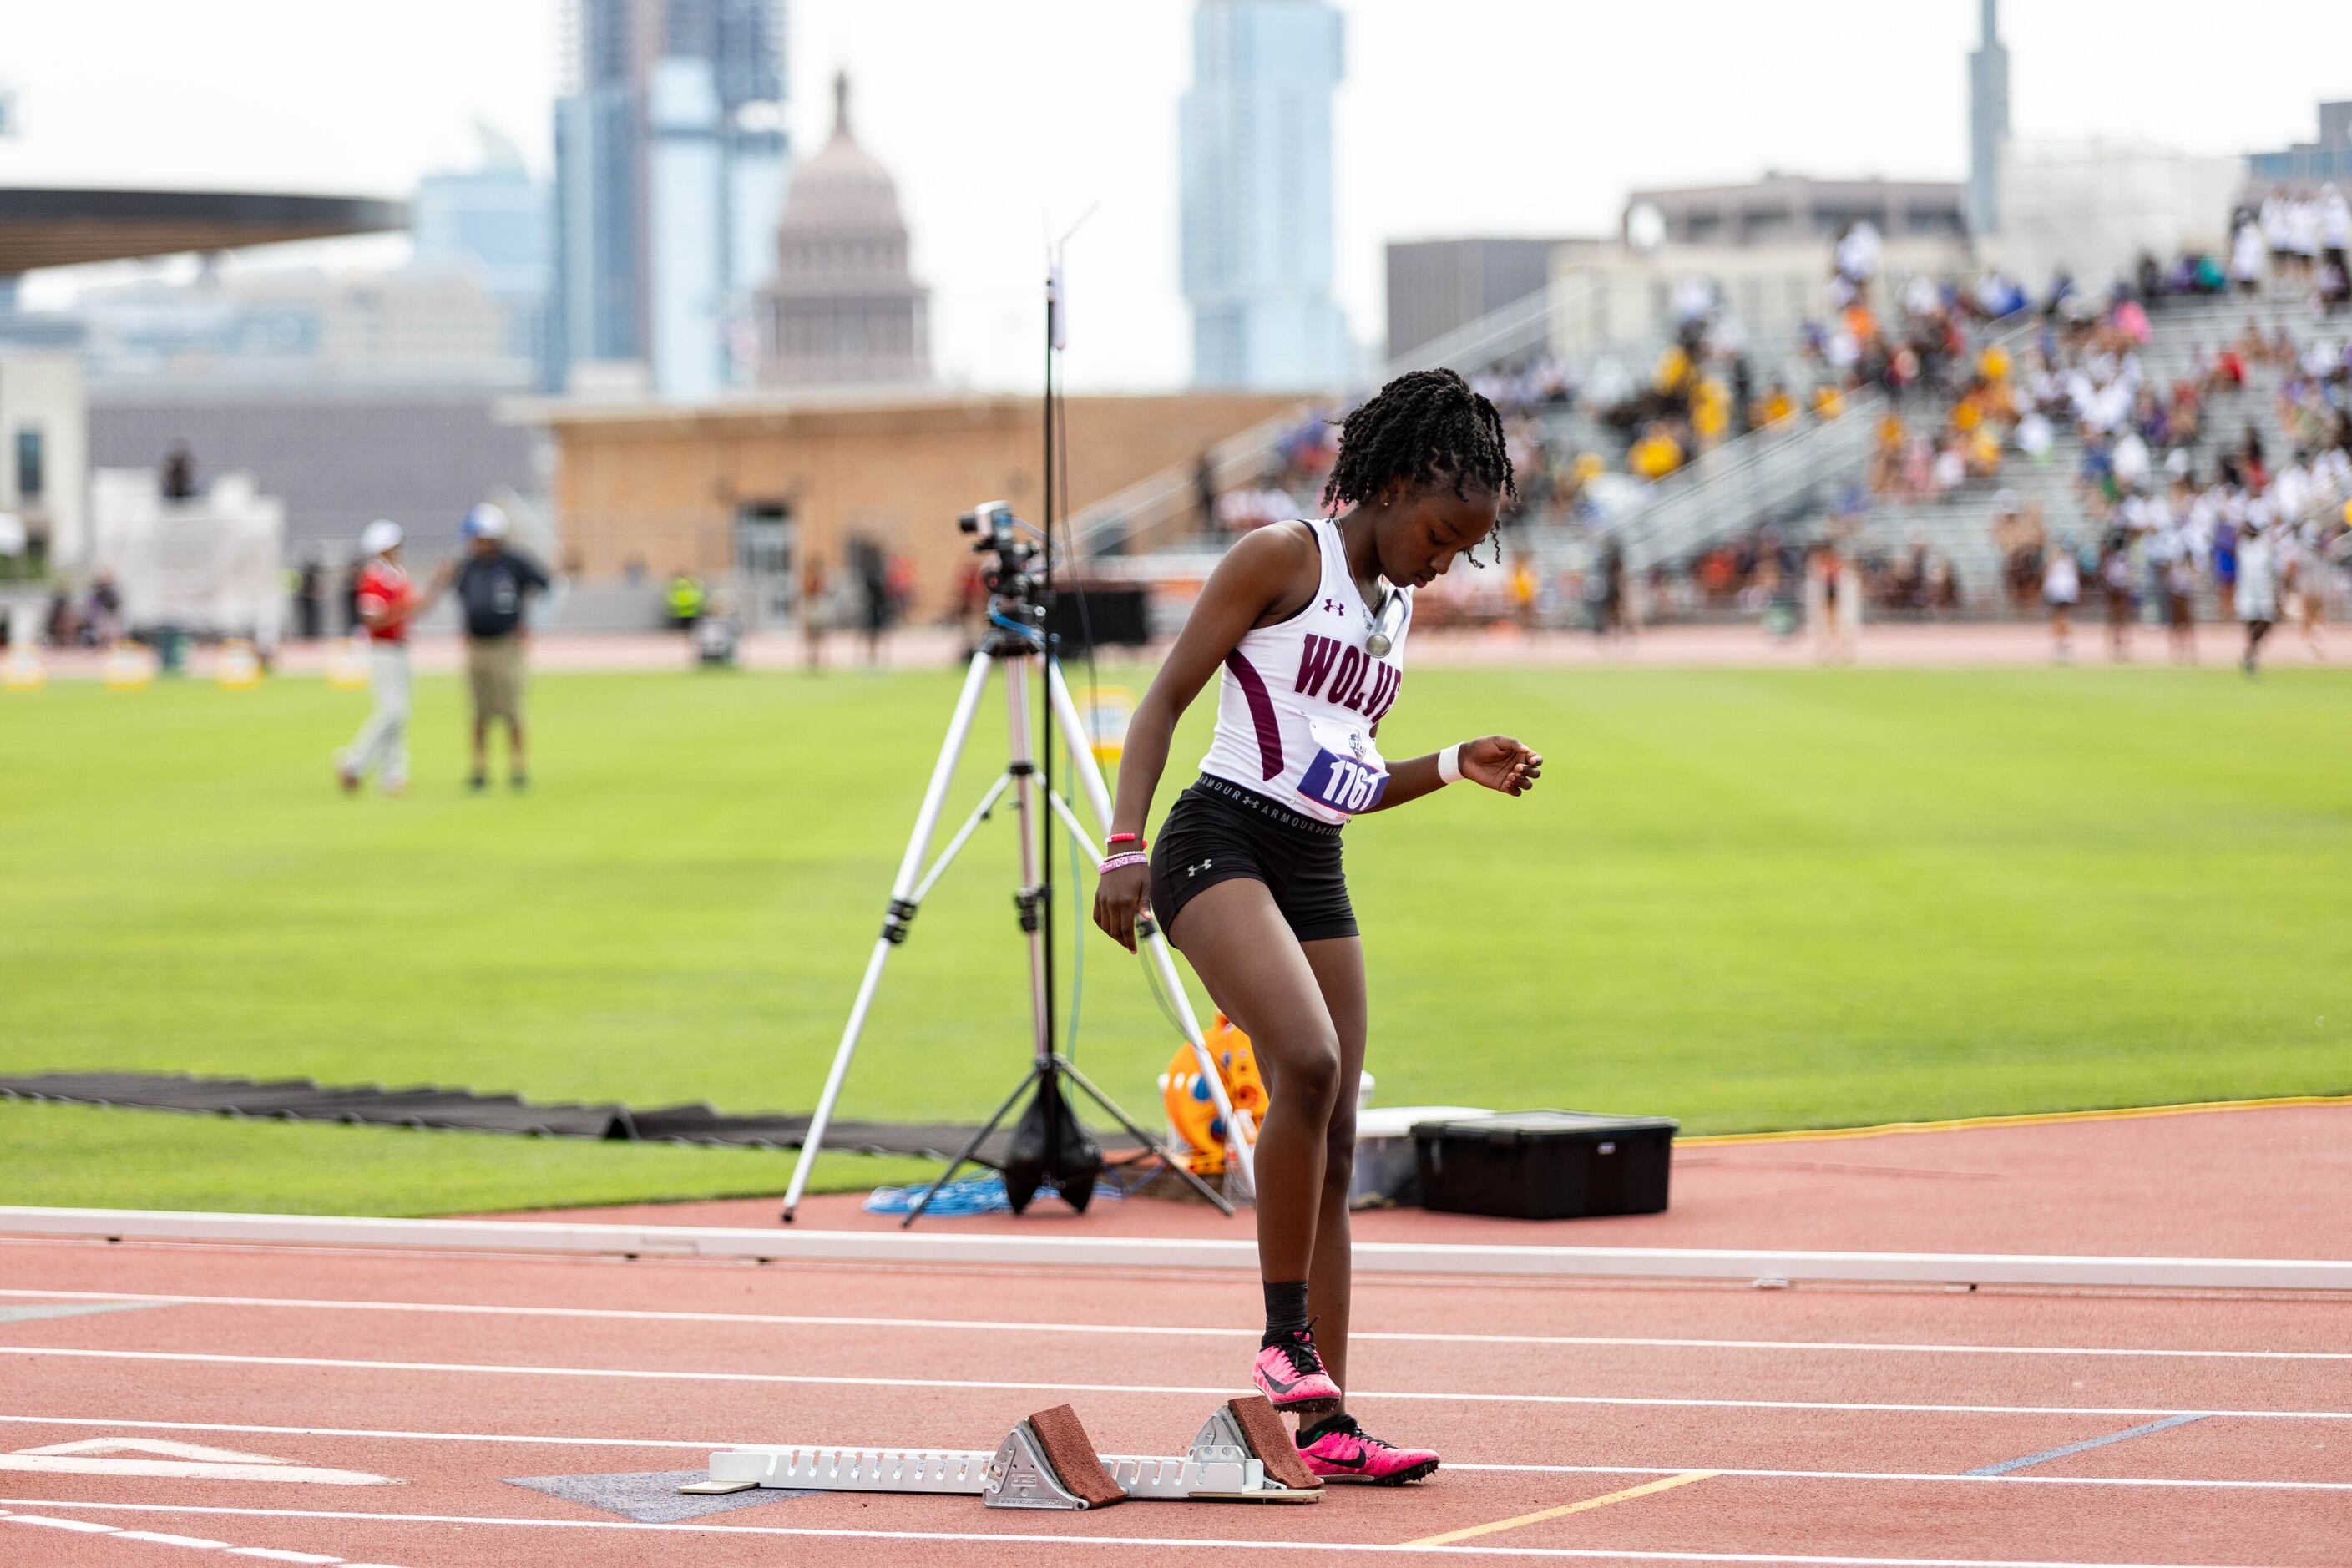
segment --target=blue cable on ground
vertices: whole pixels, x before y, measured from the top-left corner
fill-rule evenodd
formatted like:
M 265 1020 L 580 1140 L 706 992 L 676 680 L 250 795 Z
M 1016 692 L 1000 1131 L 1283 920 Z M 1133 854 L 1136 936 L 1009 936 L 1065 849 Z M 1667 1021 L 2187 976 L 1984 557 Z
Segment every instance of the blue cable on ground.
M 1011 1211 L 1002 1175 L 992 1173 L 984 1176 L 950 1183 L 943 1186 L 925 1211 L 926 1216 L 955 1217 Z M 876 1189 L 862 1205 L 865 1212 L 881 1215 L 905 1214 L 910 1211 L 930 1184 L 919 1184 L 902 1187 L 883 1187 Z
M 925 1211 L 925 1217 L 962 1217 L 1012 1211 L 1001 1173 L 993 1173 L 945 1184 Z M 927 1182 L 902 1187 L 877 1188 L 862 1205 L 865 1212 L 880 1215 L 908 1214 L 929 1185 Z M 1116 1185 L 1097 1181 L 1093 1195 L 1096 1199 L 1122 1200 L 1128 1194 Z M 1050 1184 L 1040 1188 L 1041 1194 L 1055 1190 Z

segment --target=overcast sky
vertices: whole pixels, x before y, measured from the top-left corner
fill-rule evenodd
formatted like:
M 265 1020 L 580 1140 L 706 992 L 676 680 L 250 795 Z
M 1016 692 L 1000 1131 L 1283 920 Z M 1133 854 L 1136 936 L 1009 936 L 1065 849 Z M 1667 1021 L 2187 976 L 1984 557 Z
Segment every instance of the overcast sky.
M 1449 235 L 1596 233 L 1612 227 L 1628 188 L 1792 173 L 1960 178 L 1966 161 L 1966 54 L 1977 42 L 1975 0 L 1811 0 L 1801 8 L 1724 0 L 1627 5 L 1586 0 L 1347 0 L 1347 78 L 1336 105 L 1339 294 L 1360 339 L 1381 335 L 1383 240 Z M 1191 69 L 1188 0 L 788 0 L 795 147 L 811 153 L 829 132 L 832 71 L 850 70 L 858 138 L 898 174 L 919 276 L 934 289 L 934 348 L 944 375 L 989 386 L 1035 384 L 1043 239 L 1097 208 L 1070 247 L 1074 384 L 1164 386 L 1187 374 L 1190 324 L 1178 288 L 1176 114 Z M 422 173 L 470 162 L 477 118 L 515 140 L 537 169 L 550 166 L 557 0 L 16 0 L 0 5 L 0 85 L 15 89 L 22 136 L 0 142 L 0 181 L 300 189 L 405 195 Z M 2015 132 L 2032 140 L 2101 136 L 2226 154 L 2312 138 L 2318 100 L 2352 98 L 2352 5 L 2341 0 L 2242 0 L 2223 8 L 2039 0 L 2004 14 Z M 368 261 L 388 254 L 380 241 L 328 253 Z M 35 303 L 59 297 L 56 279 L 36 280 Z

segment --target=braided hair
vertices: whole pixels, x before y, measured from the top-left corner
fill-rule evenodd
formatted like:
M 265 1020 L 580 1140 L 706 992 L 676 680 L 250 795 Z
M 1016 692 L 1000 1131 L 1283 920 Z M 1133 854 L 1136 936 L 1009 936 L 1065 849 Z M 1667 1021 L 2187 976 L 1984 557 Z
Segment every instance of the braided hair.
M 1339 450 L 1321 498 L 1328 515 L 1343 504 L 1369 502 L 1393 484 L 1430 485 L 1450 477 L 1456 497 L 1465 497 L 1473 480 L 1514 502 L 1517 498 L 1502 422 L 1494 405 L 1450 368 L 1411 371 L 1391 380 L 1341 421 Z M 1499 528 L 1494 540 L 1496 563 L 1502 561 Z

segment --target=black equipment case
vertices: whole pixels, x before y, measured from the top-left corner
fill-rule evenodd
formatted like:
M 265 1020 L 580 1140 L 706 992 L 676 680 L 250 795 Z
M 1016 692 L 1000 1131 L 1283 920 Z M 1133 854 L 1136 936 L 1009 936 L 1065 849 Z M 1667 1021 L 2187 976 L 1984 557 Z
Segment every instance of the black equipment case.
M 1076 658 L 1093 646 L 1143 646 L 1150 640 L 1149 590 L 1144 584 L 1114 580 L 1099 580 L 1059 584 L 1049 616 L 1049 629 L 1061 657 Z
M 1414 1124 L 1422 1206 L 1429 1210 L 1529 1219 L 1547 1219 L 1663 1212 L 1667 1207 L 1671 1146 L 1678 1124 L 1674 1119 L 1609 1116 L 1551 1109 Z

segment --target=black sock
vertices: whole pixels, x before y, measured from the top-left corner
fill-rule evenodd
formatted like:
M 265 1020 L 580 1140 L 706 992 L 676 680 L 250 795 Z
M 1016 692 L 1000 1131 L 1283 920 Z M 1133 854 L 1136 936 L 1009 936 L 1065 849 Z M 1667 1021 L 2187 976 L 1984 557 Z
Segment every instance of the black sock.
M 1310 1425 L 1301 1425 L 1296 1436 L 1297 1445 L 1301 1447 L 1308 1447 L 1328 1432 L 1349 1425 L 1351 1419 L 1344 1410 L 1328 1415 Z
M 1307 1281 L 1263 1284 L 1266 1323 L 1262 1347 L 1274 1345 L 1296 1331 L 1307 1329 Z

